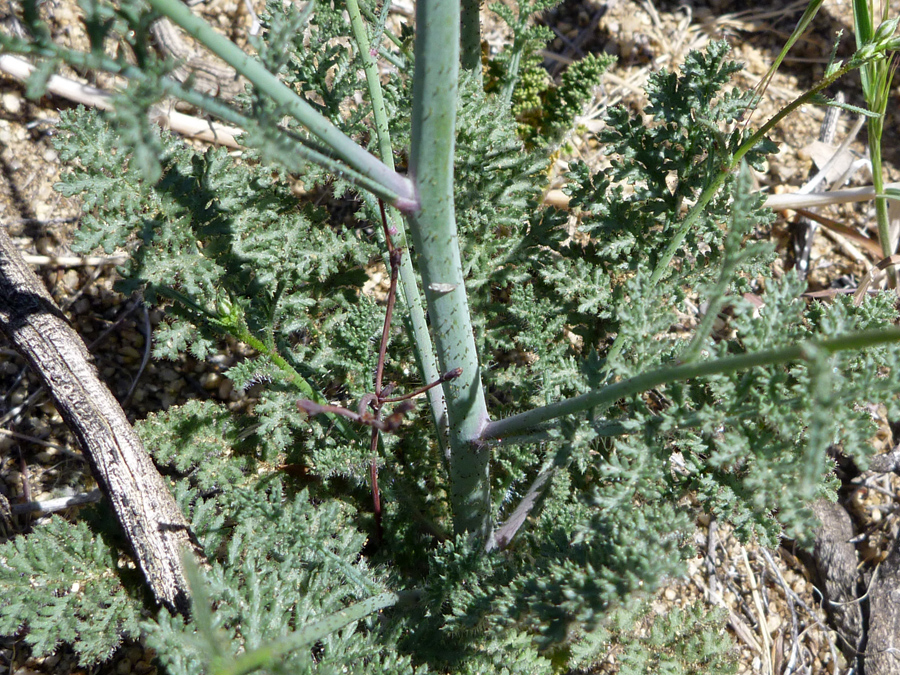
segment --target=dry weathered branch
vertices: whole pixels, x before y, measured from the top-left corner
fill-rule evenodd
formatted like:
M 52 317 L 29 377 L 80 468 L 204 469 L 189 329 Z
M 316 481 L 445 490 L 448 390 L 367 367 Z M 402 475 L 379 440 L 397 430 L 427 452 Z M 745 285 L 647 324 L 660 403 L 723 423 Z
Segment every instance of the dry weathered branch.
M 156 599 L 170 610 L 185 612 L 189 611 L 189 593 L 181 558 L 185 550 L 200 554 L 186 521 L 117 401 L 99 378 L 84 343 L 68 323 L 34 273 L 29 269 L 4 228 L 0 228 L 0 328 L 29 362 L 42 381 L 65 421 L 77 438 L 92 467 L 95 475 L 131 545 L 136 559 Z
M 56 498 L 42 501 L 33 501 L 20 504 L 16 504 L 10 505 L 10 513 L 14 515 L 34 513 L 51 513 L 74 507 L 97 502 L 101 500 L 103 494 L 98 490 L 94 490 L 86 493 L 81 493 L 67 497 Z
M 152 116 L 153 120 L 163 127 L 177 132 L 184 136 L 237 149 L 241 147 L 235 139 L 243 130 L 183 114 L 169 108 L 156 107 Z M 48 81 L 47 90 L 51 93 L 75 102 L 105 110 L 112 109 L 112 94 L 104 90 L 71 80 L 54 74 Z M 24 82 L 34 72 L 34 66 L 21 58 L 4 53 L 0 58 L 0 70 Z

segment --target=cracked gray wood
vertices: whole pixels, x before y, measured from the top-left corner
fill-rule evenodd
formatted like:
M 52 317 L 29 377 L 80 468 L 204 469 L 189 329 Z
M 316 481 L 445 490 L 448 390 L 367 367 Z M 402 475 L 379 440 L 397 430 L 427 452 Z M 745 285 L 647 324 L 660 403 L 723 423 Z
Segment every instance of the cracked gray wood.
M 872 572 L 859 573 L 857 551 L 851 541 L 856 534 L 849 513 L 840 505 L 820 500 L 812 506 L 822 525 L 811 554 L 821 589 L 826 599 L 825 606 L 836 629 L 844 641 L 842 648 L 851 664 L 855 659 L 863 675 L 895 675 L 900 672 L 900 548 L 898 540 L 893 541 L 888 557 Z M 873 458 L 873 462 L 893 466 L 898 451 L 895 447 L 894 452 Z
M 182 560 L 185 551 L 201 555 L 188 524 L 119 404 L 99 377 L 84 343 L 66 320 L 34 273 L 29 269 L 4 228 L 0 227 L 0 328 L 38 374 L 68 426 L 76 436 L 113 511 L 132 547 L 135 559 L 157 601 L 172 611 L 188 613 L 190 597 Z
M 151 27 L 151 33 L 160 51 L 178 61 L 179 65 L 171 74 L 180 82 L 190 81 L 195 89 L 203 93 L 229 100 L 244 90 L 245 82 L 234 69 L 210 55 L 206 55 L 198 48 L 192 47 L 183 36 L 182 31 L 166 18 L 160 18 Z
M 863 644 L 864 634 L 863 616 L 857 590 L 859 579 L 857 550 L 851 542 L 855 535 L 854 528 L 849 514 L 841 505 L 824 500 L 818 500 L 811 506 L 822 525 L 816 536 L 812 556 L 819 585 L 824 597 L 824 607 L 838 630 L 839 645 L 849 660 L 853 660 Z
M 894 540 L 891 552 L 878 568 L 868 588 L 869 610 L 870 615 L 865 655 L 865 675 L 895 675 L 900 672 L 900 549 Z

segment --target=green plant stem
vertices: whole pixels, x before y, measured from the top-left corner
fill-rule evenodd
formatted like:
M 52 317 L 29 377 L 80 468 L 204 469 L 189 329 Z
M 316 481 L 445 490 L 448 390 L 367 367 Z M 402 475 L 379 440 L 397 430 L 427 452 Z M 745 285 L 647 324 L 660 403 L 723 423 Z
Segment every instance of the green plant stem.
M 381 159 L 389 169 L 394 170 L 393 150 L 377 63 L 372 55 L 370 42 L 357 0 L 347 0 L 346 4 L 354 38 L 357 44 L 364 69 L 371 103 Z M 408 308 L 417 360 L 423 383 L 437 382 L 440 376 L 417 279 L 417 275 L 410 255 L 402 255 L 400 270 L 400 281 Z M 427 394 L 443 457 L 446 452 L 447 416 L 443 388 L 434 387 L 428 390 Z M 408 249 L 406 233 L 402 220 L 394 208 L 387 208 L 389 224 L 396 233 L 391 236 L 396 246 Z
M 882 139 L 885 114 L 889 100 L 894 69 L 893 56 L 886 61 L 875 61 L 867 63 L 860 68 L 860 76 L 864 97 L 869 110 L 875 115 L 867 119 L 868 142 L 875 196 L 875 210 L 879 241 L 885 258 L 894 253 L 895 246 L 891 239 L 887 200 L 882 196 L 884 192 L 884 184 L 882 162 Z M 885 2 L 882 7 L 883 11 L 876 30 L 874 8 L 869 0 L 853 0 L 854 33 L 858 50 L 863 50 L 878 42 L 884 47 L 884 42 L 896 28 L 896 20 L 888 21 L 888 6 Z M 895 284 L 898 278 L 895 271 L 892 277 Z
M 488 419 L 479 364 L 464 282 L 455 217 L 453 171 L 459 59 L 459 0 L 421 0 L 417 3 L 414 88 L 410 161 L 410 172 L 414 180 L 422 209 L 408 215 L 423 282 L 431 324 L 442 373 L 460 367 L 462 375 L 443 385 L 447 403 L 449 426 L 451 500 L 455 532 L 468 532 L 487 540 L 490 533 L 489 450 L 485 445 L 475 443 Z
M 388 592 L 366 599 L 305 626 L 269 644 L 252 650 L 234 658 L 228 666 L 215 670 L 216 675 L 243 675 L 271 665 L 278 659 L 305 646 L 313 644 L 332 633 L 371 614 L 400 603 L 415 602 L 422 596 L 417 590 L 398 593 Z
M 760 98 L 774 76 L 787 54 L 799 38 L 804 33 L 823 4 L 823 0 L 811 0 L 785 45 L 770 67 L 766 74 L 755 89 L 756 93 L 756 101 L 758 102 Z
M 473 72 L 479 84 L 482 84 L 481 38 L 480 21 L 480 14 L 481 0 L 461 0 L 460 24 L 461 28 L 461 67 L 465 70 Z
M 171 20 L 226 62 L 302 124 L 340 159 L 352 168 L 398 195 L 392 203 L 403 211 L 415 210 L 417 203 L 413 187 L 409 179 L 392 170 L 344 134 L 326 118 L 284 84 L 259 61 L 249 56 L 231 41 L 218 33 L 204 20 L 196 15 L 183 3 L 178 0 L 148 0 L 151 7 Z
M 887 200 L 884 196 L 884 181 L 882 163 L 882 137 L 884 116 L 867 119 L 869 152 L 872 169 L 873 186 L 875 195 L 875 212 L 879 240 L 885 259 L 894 253 L 890 232 L 890 221 Z
M 288 380 L 310 400 L 322 404 L 329 403 L 319 392 L 315 390 L 309 382 L 292 367 L 290 363 L 272 346 L 257 338 L 245 326 L 234 329 L 229 329 L 229 333 L 242 342 L 246 344 L 259 353 L 266 356 L 287 376 Z M 327 412 L 327 416 L 344 439 L 359 439 L 359 434 L 347 422 L 343 417 Z
M 323 396 L 313 388 L 311 384 L 284 359 L 273 345 L 265 342 L 251 333 L 242 320 L 231 321 L 212 314 L 183 294 L 170 287 L 160 285 L 153 287 L 155 292 L 181 304 L 195 312 L 222 333 L 226 333 L 243 342 L 259 353 L 268 357 L 287 377 L 288 381 L 300 390 L 308 399 L 321 404 L 327 403 Z M 349 427 L 344 419 L 339 416 L 328 414 L 329 418 L 344 437 L 350 439 L 358 438 L 356 432 Z
M 852 58 L 845 64 L 830 75 L 824 78 L 811 89 L 804 93 L 778 112 L 744 142 L 735 153 L 732 162 L 728 169 L 730 171 L 738 166 L 742 158 L 782 120 L 803 105 L 816 98 L 836 81 L 848 73 L 861 67 L 872 60 L 883 57 L 879 52 L 861 59 L 856 57 Z
M 651 285 L 657 284 L 665 272 L 670 271 L 670 264 L 675 255 L 682 244 L 687 233 L 704 211 L 709 202 L 718 192 L 728 175 L 728 171 L 721 171 L 703 191 L 699 197 L 696 204 L 690 210 L 676 231 L 654 270 L 649 281 Z M 607 362 L 613 361 L 619 354 L 624 346 L 625 334 L 619 333 L 607 353 Z
M 819 349 L 829 353 L 852 350 L 857 350 L 900 341 L 900 327 L 853 333 L 835 338 L 735 356 L 662 368 L 568 399 L 487 424 L 481 436 L 482 442 L 520 434 L 559 417 L 580 413 L 594 409 L 597 415 L 620 399 L 672 382 L 745 370 L 756 367 L 778 365 L 802 359 L 814 349 Z

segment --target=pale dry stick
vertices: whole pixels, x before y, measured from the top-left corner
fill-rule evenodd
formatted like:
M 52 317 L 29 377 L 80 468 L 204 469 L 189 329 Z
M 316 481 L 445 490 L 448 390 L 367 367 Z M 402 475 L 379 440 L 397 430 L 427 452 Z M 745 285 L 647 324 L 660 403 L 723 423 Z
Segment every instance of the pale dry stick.
M 243 148 L 235 139 L 243 130 L 183 114 L 168 108 L 156 107 L 152 116 L 153 121 L 164 128 L 170 129 L 186 137 L 235 149 Z M 113 96 L 110 92 L 57 75 L 52 75 L 47 84 L 47 91 L 53 94 L 74 102 L 104 110 L 111 110 Z M 28 79 L 35 69 L 33 65 L 18 57 L 6 54 L 0 56 L 0 71 L 12 76 L 24 82 Z
M 742 560 L 747 571 L 749 584 L 750 584 L 751 596 L 758 614 L 757 621 L 761 638 L 764 672 L 767 675 L 773 675 L 771 659 L 771 646 L 766 617 L 763 607 L 756 578 L 753 572 L 747 554 L 746 549 L 742 545 L 741 550 Z
M 763 205 L 776 211 L 788 209 L 811 208 L 843 203 L 853 203 L 873 200 L 875 196 L 874 187 L 870 185 L 868 186 L 807 194 L 789 193 L 769 196 Z M 885 189 L 900 189 L 900 183 L 885 184 Z
M 129 255 L 95 256 L 52 256 L 23 254 L 23 258 L 28 265 L 57 267 L 62 268 L 101 266 L 116 266 L 125 264 L 129 259 Z
M 41 514 L 47 514 L 86 504 L 100 502 L 103 496 L 101 490 L 95 490 L 85 493 L 80 493 L 66 497 L 57 498 L 46 500 L 30 501 L 19 504 L 10 504 L 10 514 L 17 515 L 36 513 Z
M 837 664 L 837 649 L 832 634 L 832 630 L 822 622 L 800 596 L 795 593 L 789 586 L 785 591 L 790 593 L 794 603 L 803 609 L 811 620 L 812 624 L 808 626 L 798 634 L 798 640 L 811 630 L 813 625 L 818 626 L 820 630 L 827 640 L 833 664 Z
M 871 260 L 864 255 L 851 239 L 836 230 L 827 227 L 822 230 L 823 235 L 834 243 L 850 258 L 868 268 L 871 264 Z M 868 250 L 868 246 L 864 247 Z
M 802 209 L 798 209 L 807 220 L 826 227 L 823 234 L 839 246 L 847 256 L 868 267 L 869 261 L 849 239 L 865 248 L 871 253 L 873 245 L 878 249 L 874 254 L 876 258 L 881 257 L 880 247 L 877 243 L 857 234 L 851 228 L 844 228 L 838 224 Z M 794 195 L 810 194 L 820 184 L 826 181 L 828 176 L 849 151 L 850 144 L 855 140 L 865 121 L 864 117 L 860 115 L 842 142 L 833 152 L 831 156 L 815 176 L 797 191 Z M 819 139 L 829 144 L 833 138 L 836 122 L 836 115 L 830 114 L 839 109 L 829 108 L 823 121 L 822 133 Z M 863 164 L 855 162 L 836 180 L 830 186 L 825 192 L 832 192 L 844 184 Z M 811 226 L 808 247 L 812 242 L 812 236 L 817 228 Z M 805 252 L 805 259 L 808 265 L 808 251 Z
M 794 600 L 795 595 L 786 582 L 780 570 L 772 558 L 767 549 L 763 548 L 761 550 L 767 564 L 773 570 L 785 596 L 791 615 L 791 635 L 792 641 L 790 657 L 784 672 L 791 672 L 798 657 L 798 642 L 799 638 L 798 627 L 798 620 Z
M 810 182 L 799 191 L 805 194 L 812 192 L 819 183 L 825 180 L 834 167 L 843 160 L 845 154 L 849 152 L 850 145 L 855 141 L 866 120 L 865 116 L 859 116 L 850 129 L 841 143 L 834 151 L 832 155 L 821 169 Z M 847 182 L 858 169 L 852 166 L 833 182 L 833 186 L 827 191 L 832 191 Z
M 735 634 L 752 650 L 758 653 L 762 650 L 752 631 L 743 620 L 727 604 L 722 595 L 716 587 L 718 583 L 718 566 L 715 558 L 716 550 L 719 545 L 717 534 L 718 529 L 717 521 L 711 520 L 708 526 L 707 547 L 705 558 L 707 571 L 710 581 L 706 583 L 698 574 L 691 577 L 694 582 L 703 593 L 705 598 L 709 603 L 723 607 L 728 613 L 728 622 Z M 723 554 L 728 555 L 722 546 Z
M 769 196 L 763 206 L 776 211 L 817 208 L 834 204 L 863 202 L 872 200 L 875 196 L 874 189 L 872 185 L 862 187 L 806 194 L 801 194 L 797 192 Z M 569 196 L 559 189 L 549 191 L 545 196 L 544 204 L 563 209 L 569 209 Z M 885 185 L 886 189 L 900 190 L 900 182 Z
M 685 12 L 685 17 L 679 21 L 673 34 L 667 35 L 664 29 L 664 25 L 652 0 L 644 0 L 642 3 L 644 11 L 650 16 L 653 35 L 662 47 L 661 54 L 665 56 L 668 61 L 680 60 L 686 51 L 704 47 L 709 37 L 697 32 L 701 37 L 688 43 L 687 50 L 683 50 L 685 40 L 689 33 L 692 15 L 690 8 L 686 6 L 681 7 Z M 675 39 L 670 41 L 670 37 Z
M 718 592 L 718 582 L 716 562 L 716 550 L 718 546 L 718 539 L 717 535 L 718 529 L 718 522 L 711 518 L 707 528 L 707 532 L 706 553 L 704 557 L 707 574 L 710 580 L 709 583 L 710 589 L 714 592 Z
M 870 267 L 861 280 L 855 293 L 853 301 L 855 306 L 859 306 L 865 296 L 868 289 L 877 273 L 883 271 L 900 266 L 900 254 L 893 254 L 877 262 L 874 266 Z
M 719 545 L 717 534 L 718 529 L 717 521 L 711 520 L 708 526 L 707 547 L 705 562 L 709 579 L 707 583 L 694 581 L 704 592 L 704 594 L 708 602 L 722 606 L 727 610 L 729 617 L 728 622 L 737 636 L 749 647 L 756 652 L 761 653 L 762 648 L 755 638 L 751 629 L 725 602 L 717 587 L 719 583 L 718 574 L 718 567 L 716 563 L 716 550 Z

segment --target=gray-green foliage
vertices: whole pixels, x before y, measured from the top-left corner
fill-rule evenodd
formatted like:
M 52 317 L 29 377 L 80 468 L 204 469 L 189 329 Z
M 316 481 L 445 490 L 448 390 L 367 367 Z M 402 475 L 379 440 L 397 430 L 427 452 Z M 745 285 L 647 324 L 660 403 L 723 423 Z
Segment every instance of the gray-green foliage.
M 49 650 L 58 638 L 74 642 L 86 662 L 102 658 L 143 617 L 142 630 L 170 673 L 212 672 L 383 591 L 420 590 L 419 600 L 317 637 L 315 643 L 264 665 L 274 672 L 477 672 L 540 673 L 588 665 L 613 638 L 627 647 L 622 672 L 729 672 L 730 661 L 718 619 L 689 608 L 641 636 L 622 623 L 665 578 L 682 572 L 698 507 L 772 544 L 783 531 L 801 535 L 810 524 L 805 502 L 832 489 L 826 448 L 834 444 L 863 462 L 872 425 L 861 403 L 895 403 L 897 348 L 829 356 L 810 350 L 804 362 L 675 382 L 542 429 L 541 443 L 493 447 L 491 482 L 495 522 L 508 517 L 539 472 L 553 473 L 530 520 L 507 549 L 486 554 L 482 543 L 451 535 L 447 470 L 423 406 L 377 448 L 385 534 L 379 542 L 370 512 L 368 430 L 300 414 L 293 402 L 318 394 L 351 408 L 371 387 L 384 308 L 363 294 L 367 265 L 379 259 L 377 207 L 371 199 L 352 200 L 350 185 L 311 166 L 297 176 L 305 188 L 354 210 L 339 223 L 323 205 L 293 196 L 285 171 L 267 160 L 284 156 L 273 137 L 280 112 L 252 91 L 240 100 L 262 123 L 247 137 L 261 145 L 251 161 L 237 161 L 222 149 L 198 153 L 164 132 L 141 136 L 141 148 L 158 148 L 152 173 L 126 147 L 137 129 L 83 109 L 64 114 L 57 147 L 69 166 L 59 190 L 84 197 L 85 213 L 74 244 L 78 250 L 127 248 L 132 257 L 121 270 L 123 290 L 138 290 L 168 311 L 153 344 L 156 357 L 206 356 L 223 348 L 227 334 L 258 348 L 226 373 L 240 390 L 262 384 L 258 402 L 244 417 L 213 403 L 192 402 L 150 417 L 138 426 L 209 558 L 209 567 L 194 573 L 195 618 L 152 617 L 113 574 L 120 552 L 82 525 L 65 525 L 59 518 L 0 549 L 0 580 L 4 594 L 18 594 L 17 615 L 0 609 L 3 631 L 24 630 L 37 649 Z M 745 353 L 892 323 L 897 315 L 890 298 L 877 296 L 857 307 L 847 300 L 807 304 L 796 278 L 770 276 L 771 248 L 753 241 L 770 223 L 744 172 L 729 177 L 685 237 L 669 272 L 651 284 L 652 273 L 677 235 L 683 214 L 730 161 L 746 134 L 733 122 L 751 99 L 744 93 L 723 91 L 735 69 L 722 43 L 689 57 L 679 76 L 662 71 L 651 78 L 644 119 L 614 108 L 600 137 L 612 164 L 600 172 L 573 162 L 567 180 L 577 221 L 540 203 L 549 151 L 587 91 L 561 88 L 541 99 L 545 116 L 515 118 L 515 103 L 527 99 L 534 63 L 527 60 L 545 34 L 524 19 L 552 3 L 522 1 L 516 13 L 498 7 L 516 35 L 512 48 L 493 63 L 498 92 L 482 93 L 470 77 L 461 80 L 457 127 L 456 204 L 469 297 L 491 413 L 497 419 L 671 364 Z M 345 131 L 372 145 L 366 106 L 350 103 L 361 82 L 354 49 L 335 46 L 348 32 L 340 4 L 317 6 L 310 15 L 278 2 L 269 5 L 260 57 Z M 405 67 L 384 80 L 399 155 L 408 137 L 410 47 L 402 35 L 395 60 Z M 690 341 L 672 329 L 688 301 L 706 301 L 712 314 L 728 309 L 731 333 L 716 333 L 704 319 Z M 394 327 L 385 378 L 412 390 L 416 368 L 407 334 Z M 72 588 L 74 569 L 109 577 L 105 591 L 55 597 L 44 588 Z M 44 607 L 71 609 L 61 598 L 88 608 L 67 613 L 68 632 L 50 636 Z M 46 563 L 68 530 L 74 533 L 65 566 Z M 606 64 L 597 58 L 573 69 L 570 78 L 596 77 Z M 364 3 L 364 15 L 384 18 L 375 3 Z M 765 144 L 746 158 L 755 164 L 770 147 Z M 743 298 L 743 293 L 759 293 L 763 308 Z M 280 468 L 299 468 L 300 478 L 285 477 Z M 144 54 L 150 72 L 167 70 Z M 624 348 L 609 352 L 615 335 Z
M 134 573 L 121 564 L 116 546 L 90 530 L 86 522 L 70 523 L 59 517 L 51 517 L 26 537 L 19 537 L 0 545 L 0 587 L 3 591 L 3 601 L 0 605 L 0 634 L 13 635 L 22 631 L 26 641 L 38 654 L 51 654 L 63 643 L 71 645 L 83 664 L 96 664 L 109 658 L 125 637 L 137 637 L 140 614 L 140 581 Z

